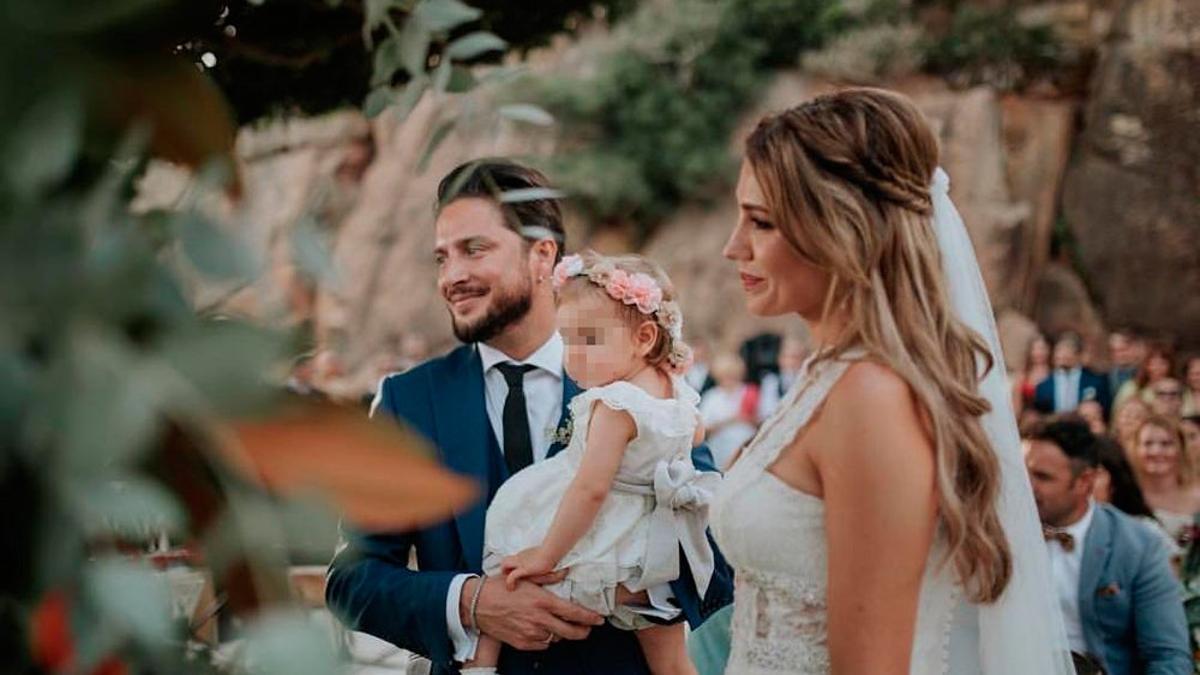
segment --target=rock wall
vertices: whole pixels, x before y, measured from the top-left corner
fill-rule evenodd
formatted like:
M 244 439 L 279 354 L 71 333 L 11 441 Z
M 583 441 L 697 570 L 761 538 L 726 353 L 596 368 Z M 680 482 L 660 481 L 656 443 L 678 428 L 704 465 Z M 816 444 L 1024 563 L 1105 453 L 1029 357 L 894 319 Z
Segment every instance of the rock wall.
M 1175 334 L 1185 347 L 1200 348 L 1200 4 L 1194 0 L 1128 0 L 1123 2 L 1100 54 L 1077 153 L 1068 173 L 1063 200 L 1064 216 L 1078 243 L 1078 253 L 1088 285 L 1107 321 Z

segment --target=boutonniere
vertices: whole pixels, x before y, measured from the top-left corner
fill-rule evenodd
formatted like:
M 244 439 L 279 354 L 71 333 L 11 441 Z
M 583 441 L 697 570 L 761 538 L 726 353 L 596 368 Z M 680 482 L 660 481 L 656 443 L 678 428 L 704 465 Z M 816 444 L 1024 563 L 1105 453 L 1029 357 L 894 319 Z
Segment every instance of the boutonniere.
M 1176 541 L 1181 547 L 1186 549 L 1194 542 L 1200 540 L 1200 526 L 1194 524 L 1181 528 L 1176 537 Z
M 574 420 L 573 413 L 568 410 L 567 414 L 560 425 L 554 429 L 548 430 L 548 434 L 551 444 L 559 444 L 565 447 L 569 444 L 573 433 Z
M 1114 582 L 1098 590 L 1096 594 L 1100 597 L 1114 597 L 1120 594 L 1120 586 Z

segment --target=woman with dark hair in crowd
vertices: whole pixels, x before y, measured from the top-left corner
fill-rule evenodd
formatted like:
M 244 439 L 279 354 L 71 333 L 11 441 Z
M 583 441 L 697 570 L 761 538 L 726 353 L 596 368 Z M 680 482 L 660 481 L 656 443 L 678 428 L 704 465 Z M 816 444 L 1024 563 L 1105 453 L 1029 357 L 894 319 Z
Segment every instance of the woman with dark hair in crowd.
M 1145 358 L 1139 367 L 1137 374 L 1134 379 L 1125 383 L 1117 393 L 1114 402 L 1114 409 L 1131 398 L 1140 397 L 1145 403 L 1150 403 L 1153 397 L 1152 385 L 1159 380 L 1168 377 L 1172 374 L 1175 353 L 1173 347 L 1164 341 L 1150 345 Z
M 1181 547 L 1157 518 L 1145 498 L 1123 449 L 1116 440 L 1106 436 L 1097 436 L 1097 452 L 1100 464 L 1093 490 L 1093 497 L 1096 501 L 1107 503 L 1127 514 L 1141 520 L 1161 537 L 1169 552 L 1172 560 L 1177 560 L 1183 551 Z
M 1039 333 L 1033 336 L 1027 346 L 1021 372 L 1014 377 L 1013 408 L 1019 415 L 1022 411 L 1032 408 L 1036 387 L 1051 374 L 1051 345 L 1043 335 Z
M 1147 503 L 1130 465 L 1120 444 L 1112 438 L 1097 435 L 1097 452 L 1099 456 L 1101 470 L 1095 482 L 1093 495 L 1096 500 L 1107 503 L 1132 516 L 1139 517 L 1153 518 L 1153 511 Z

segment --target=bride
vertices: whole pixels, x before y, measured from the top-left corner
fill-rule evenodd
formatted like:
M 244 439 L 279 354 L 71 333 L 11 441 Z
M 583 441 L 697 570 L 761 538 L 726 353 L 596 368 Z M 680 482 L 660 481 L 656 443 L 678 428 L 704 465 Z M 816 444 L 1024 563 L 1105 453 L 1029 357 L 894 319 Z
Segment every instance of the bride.
M 821 97 L 762 120 L 746 142 L 746 156 L 737 190 L 740 216 L 723 254 L 737 263 L 750 311 L 761 316 L 800 314 L 818 348 L 775 415 L 766 421 L 731 469 L 715 500 L 711 520 L 715 536 L 737 572 L 729 674 L 792 674 L 1047 675 L 1073 673 L 1061 618 L 1051 590 L 1046 553 L 1022 460 L 991 311 L 967 233 L 948 196 L 948 179 L 938 167 L 938 142 L 916 107 L 902 95 L 874 89 L 852 89 Z

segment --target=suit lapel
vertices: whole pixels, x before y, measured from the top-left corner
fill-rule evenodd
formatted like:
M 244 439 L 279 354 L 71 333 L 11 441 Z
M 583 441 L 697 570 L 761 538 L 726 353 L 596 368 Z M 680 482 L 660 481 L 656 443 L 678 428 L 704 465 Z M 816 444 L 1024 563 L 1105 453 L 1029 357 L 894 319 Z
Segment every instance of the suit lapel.
M 569 417 L 569 406 L 571 401 L 582 389 L 569 377 L 564 372 L 563 379 L 563 396 L 559 422 L 555 429 L 562 429 L 567 422 Z M 561 441 L 556 439 L 548 449 L 547 454 L 547 458 L 552 457 L 562 450 L 565 446 Z
M 444 380 L 431 382 L 431 391 L 436 400 L 432 406 L 436 419 L 438 441 L 447 465 L 458 473 L 475 478 L 482 487 L 483 495 L 472 507 L 456 516 L 455 521 L 465 559 L 471 570 L 481 570 L 486 506 L 489 480 L 488 459 L 490 426 L 487 415 L 482 364 L 478 351 L 471 347 L 462 347 L 460 358 L 446 370 Z
M 1089 627 L 1097 625 L 1095 621 L 1095 599 L 1097 590 L 1104 571 L 1108 565 L 1112 547 L 1112 524 L 1110 515 L 1105 511 L 1102 505 L 1097 504 L 1090 527 L 1085 539 L 1080 572 L 1078 601 L 1081 621 L 1089 647 L 1094 650 L 1099 647 L 1099 636 L 1088 635 Z

